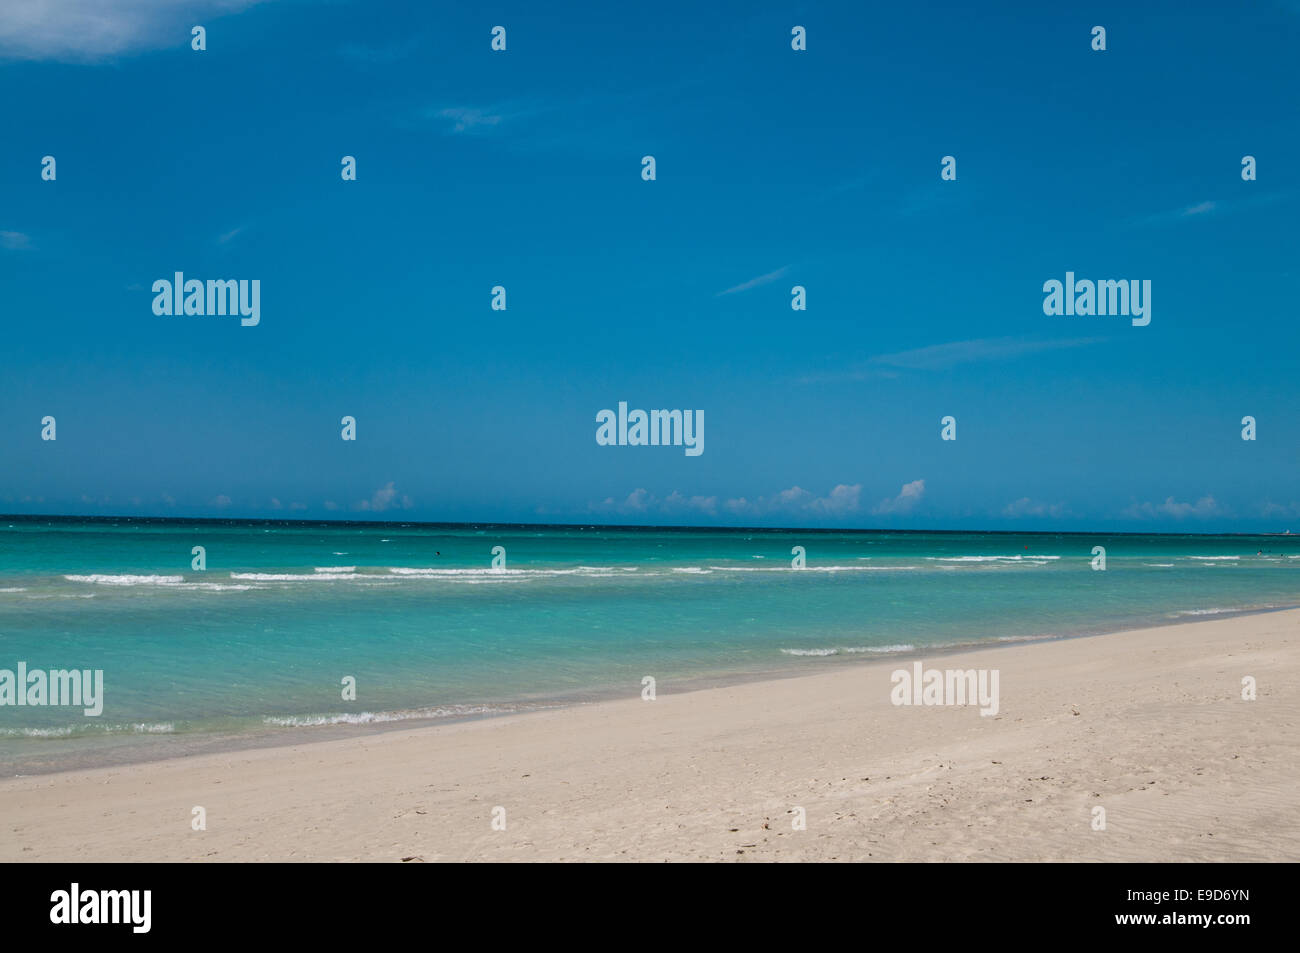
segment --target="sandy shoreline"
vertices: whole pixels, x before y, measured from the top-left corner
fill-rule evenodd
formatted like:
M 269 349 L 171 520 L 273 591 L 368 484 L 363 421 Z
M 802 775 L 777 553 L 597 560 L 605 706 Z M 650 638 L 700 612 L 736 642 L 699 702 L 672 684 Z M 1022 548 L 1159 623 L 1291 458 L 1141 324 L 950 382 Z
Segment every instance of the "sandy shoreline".
M 623 700 L 274 748 L 261 748 L 0 781 L 0 860 L 636 860 L 1300 860 L 1300 609 L 921 657 L 927 668 L 998 669 L 1000 711 L 982 718 L 976 707 L 894 706 L 889 674 L 913 661 L 887 658 L 813 674 L 678 693 L 661 681 L 656 701 Z M 1257 679 L 1258 699 L 1241 700 L 1241 678 Z M 207 831 L 191 830 L 193 807 L 206 809 Z M 495 807 L 505 808 L 505 831 L 491 828 Z M 1106 830 L 1092 829 L 1096 806 L 1105 808 Z M 806 830 L 791 827 L 799 808 L 806 814 Z

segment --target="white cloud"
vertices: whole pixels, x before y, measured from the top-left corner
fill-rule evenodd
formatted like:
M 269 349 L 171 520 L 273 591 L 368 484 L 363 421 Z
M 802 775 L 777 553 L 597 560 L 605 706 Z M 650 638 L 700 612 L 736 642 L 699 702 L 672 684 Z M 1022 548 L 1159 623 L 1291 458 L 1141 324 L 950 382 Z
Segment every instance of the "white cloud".
M 1049 504 L 1044 502 L 1032 500 L 1027 497 L 1023 497 L 1003 507 L 1002 516 L 1010 518 L 1037 517 L 1058 517 L 1063 515 L 1067 509 L 1061 504 Z
M 223 494 L 217 496 L 211 501 L 211 505 L 218 507 L 227 507 L 231 505 L 231 498 L 228 496 Z
M 490 112 L 474 108 L 461 108 L 445 108 L 437 111 L 436 115 L 451 122 L 453 131 L 458 133 L 479 131 L 497 126 L 502 122 L 504 117 L 496 112 Z
M 383 487 L 377 490 L 369 500 L 361 500 L 352 507 L 357 510 L 371 512 L 381 512 L 391 509 L 409 509 L 413 504 L 409 496 L 397 494 L 394 482 L 390 481 Z
M 827 497 L 814 499 L 808 505 L 811 510 L 829 515 L 843 515 L 855 512 L 859 509 L 861 484 L 849 485 L 840 484 L 836 486 Z
M 1027 355 L 1086 346 L 1106 341 L 1101 337 L 1084 337 L 1036 339 L 1011 337 L 1001 337 L 951 342 L 875 356 L 848 369 L 810 374 L 799 379 L 802 384 L 846 380 L 857 381 L 898 378 L 901 371 L 939 371 L 966 364 L 1013 359 Z
M 675 490 L 664 501 L 664 509 L 668 511 L 679 510 L 704 512 L 715 516 L 717 508 L 717 499 L 714 495 L 709 497 L 695 496 L 687 497 Z
M 21 250 L 29 248 L 31 244 L 30 236 L 20 232 L 14 231 L 0 231 L 0 246 L 8 250 Z
M 665 498 L 660 498 L 643 488 L 636 489 L 621 501 L 611 497 L 589 506 L 589 511 L 638 515 L 659 514 L 669 515 L 693 512 L 716 516 L 720 508 L 735 516 L 761 516 L 771 514 L 808 514 L 820 516 L 844 516 L 858 511 L 861 485 L 841 485 L 836 486 L 828 495 L 820 497 L 797 486 L 779 492 L 770 497 L 762 496 L 753 501 L 742 497 L 721 501 L 715 496 L 687 496 L 675 490 Z
M 1267 518 L 1280 517 L 1300 517 L 1300 503 L 1294 502 L 1287 504 L 1281 504 L 1270 502 L 1266 502 L 1260 507 L 1262 516 Z
M 962 364 L 1007 359 L 1044 351 L 1068 349 L 1097 343 L 1105 339 L 1096 337 L 1084 337 L 1052 339 L 1028 339 L 1012 337 L 1003 337 L 952 342 L 874 357 L 869 363 L 916 370 L 941 370 Z
M 925 490 L 925 482 L 922 478 L 902 485 L 900 492 L 896 497 L 883 500 L 873 509 L 873 513 L 882 515 L 903 514 L 910 512 L 923 497 Z
M 1121 511 L 1124 517 L 1136 519 L 1155 519 L 1170 518 L 1178 520 L 1189 518 L 1201 519 L 1226 515 L 1227 511 L 1209 494 L 1192 503 L 1177 501 L 1171 496 L 1161 503 L 1142 502 L 1133 504 Z
M 1300 193 L 1294 189 L 1256 193 L 1247 197 L 1227 200 L 1206 200 L 1190 205 L 1149 215 L 1129 223 L 1137 227 L 1166 225 L 1193 220 L 1217 218 L 1222 215 L 1265 207 L 1295 199 Z
M 169 46 L 189 50 L 193 25 L 208 25 L 206 21 L 225 14 L 237 12 L 264 0 L 5 0 L 0 5 L 0 59 L 51 60 L 91 62 L 135 52 Z

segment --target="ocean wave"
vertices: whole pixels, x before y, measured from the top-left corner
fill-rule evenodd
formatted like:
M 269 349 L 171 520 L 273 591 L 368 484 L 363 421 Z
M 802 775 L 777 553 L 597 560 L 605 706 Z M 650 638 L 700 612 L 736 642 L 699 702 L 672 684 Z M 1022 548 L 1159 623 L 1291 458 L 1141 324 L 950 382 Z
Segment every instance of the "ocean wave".
M 814 572 L 858 572 L 879 571 L 918 570 L 924 568 L 917 566 L 843 566 L 839 565 L 823 566 L 806 566 L 799 569 L 789 566 L 761 567 L 716 566 L 708 567 L 713 570 L 732 572 L 762 572 L 785 573 Z
M 70 581 L 104 585 L 125 586 L 160 585 L 168 585 L 181 583 L 185 580 L 183 576 L 160 575 L 106 574 L 91 574 L 89 575 L 64 575 L 65 579 Z
M 28 591 L 26 587 L 5 587 L 0 589 L 0 593 L 15 593 Z
M 103 724 L 92 722 L 76 725 L 47 728 L 0 728 L 0 737 L 57 738 L 103 733 L 166 734 L 175 732 L 175 726 L 171 723 L 147 723 Z
M 485 714 L 507 714 L 521 711 L 521 707 L 509 705 L 449 705 L 425 708 L 390 711 L 293 716 L 269 716 L 262 718 L 265 725 L 277 727 L 315 727 L 340 724 L 357 725 L 394 722 L 407 720 L 461 717 Z
M 271 582 L 322 581 L 330 581 L 347 580 L 363 578 L 360 574 L 350 573 L 333 573 L 325 572 L 303 573 L 239 573 L 231 572 L 230 578 L 235 579 Z
M 175 726 L 171 723 L 135 723 L 127 725 L 113 725 L 105 726 L 105 731 L 109 733 L 127 731 L 137 734 L 167 734 L 175 732 Z
M 357 566 L 343 566 L 341 567 L 314 567 L 313 570 L 316 573 L 356 573 Z
M 24 728 L 20 729 L 8 728 L 0 728 L 0 736 L 11 737 L 54 738 L 71 736 L 74 730 L 70 727 L 61 727 L 59 728 Z
M 923 557 L 927 560 L 945 562 L 996 562 L 1045 561 L 1058 560 L 1063 557 L 1057 555 L 1016 554 L 1011 556 L 1001 555 L 985 555 L 946 557 Z
M 397 567 L 388 567 L 387 572 L 393 575 L 422 578 L 455 578 L 476 577 L 487 580 L 511 577 L 518 578 L 552 576 L 591 576 L 599 574 L 612 575 L 612 569 L 601 567 L 583 567 L 558 569 L 521 569 L 480 567 L 466 568 Z
M 794 656 L 826 657 L 841 654 L 896 654 L 915 650 L 915 646 L 910 644 L 897 644 L 885 646 L 848 647 L 800 649 L 781 648 L 780 653 Z
M 1157 568 L 1173 568 L 1175 564 L 1169 564 L 1163 563 L 1153 564 L 1145 563 L 1142 565 Z
M 1214 615 L 1228 613 L 1238 613 L 1260 611 L 1281 608 L 1281 606 L 1269 604 L 1244 607 L 1214 607 L 1210 608 L 1182 610 L 1169 613 L 1169 617 L 1199 616 Z
M 1240 560 L 1240 556 L 1231 555 L 1229 556 L 1187 556 L 1188 559 L 1203 561 L 1236 561 Z

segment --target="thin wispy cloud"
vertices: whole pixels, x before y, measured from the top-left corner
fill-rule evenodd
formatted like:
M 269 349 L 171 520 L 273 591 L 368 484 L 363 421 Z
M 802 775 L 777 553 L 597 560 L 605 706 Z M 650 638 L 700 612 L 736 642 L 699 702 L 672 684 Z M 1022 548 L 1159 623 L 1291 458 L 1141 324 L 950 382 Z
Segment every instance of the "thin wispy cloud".
M 788 272 L 790 266 L 783 266 L 774 271 L 764 274 L 719 292 L 714 297 L 718 297 L 740 293 L 768 284 L 779 279 Z
M 0 231 L 0 247 L 9 250 L 23 250 L 31 247 L 31 240 L 29 235 L 15 231 Z
M 1030 339 L 1011 337 L 1001 337 L 952 342 L 878 356 L 872 359 L 872 363 L 907 369 L 922 370 L 940 370 L 963 364 L 1009 359 L 1045 351 L 1068 349 L 1090 345 L 1106 339 L 1098 337 L 1088 337 L 1053 339 Z
M 501 112 L 487 109 L 460 107 L 450 107 L 436 110 L 433 115 L 448 122 L 452 132 L 461 133 L 483 132 L 497 127 L 506 118 Z
M 1175 209 L 1163 211 L 1137 219 L 1129 223 L 1131 227 L 1144 227 L 1170 225 L 1185 222 L 1196 222 L 1294 200 L 1300 192 L 1293 190 L 1262 192 L 1250 197 L 1229 200 L 1207 199 Z
M 420 42 L 416 37 L 409 37 L 401 42 L 372 46 L 352 43 L 346 44 L 339 49 L 340 56 L 356 64 L 368 66 L 392 64 L 406 58 L 419 48 Z
M 821 372 L 800 378 L 800 383 L 817 383 L 831 381 L 854 381 L 898 378 L 903 371 L 942 371 L 961 365 L 1013 359 L 1032 354 L 1087 346 L 1105 341 L 1105 337 L 1085 337 L 1050 339 L 1003 337 L 952 342 L 875 356 L 862 363 L 840 371 Z
M 217 237 L 218 244 L 227 244 L 236 237 L 244 230 L 244 226 L 239 226 Z
M 222 15 L 237 12 L 267 0 L 5 0 L 0 5 L 0 59 L 94 62 L 127 54 L 171 46 L 189 49 L 192 26 Z

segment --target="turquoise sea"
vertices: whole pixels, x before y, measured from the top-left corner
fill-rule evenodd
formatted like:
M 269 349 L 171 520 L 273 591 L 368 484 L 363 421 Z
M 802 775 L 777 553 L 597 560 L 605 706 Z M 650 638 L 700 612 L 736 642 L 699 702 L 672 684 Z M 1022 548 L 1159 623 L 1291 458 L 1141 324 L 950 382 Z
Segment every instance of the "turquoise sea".
M 7 775 L 329 735 L 639 694 L 643 676 L 654 676 L 660 693 L 717 680 L 809 672 L 862 659 L 914 654 L 973 644 L 1061 637 L 1300 604 L 1300 536 L 1255 536 L 850 532 L 641 528 L 0 518 L 0 669 L 103 669 L 104 714 L 90 718 L 73 708 L 0 706 L 0 774 Z M 343 701 L 342 679 L 355 677 L 357 701 Z M 1091 569 L 1095 546 L 1106 548 L 1107 570 Z M 195 545 L 206 550 L 206 570 L 191 568 Z M 791 567 L 796 546 L 806 550 L 806 568 Z M 504 548 L 505 568 L 493 568 L 493 547 Z

